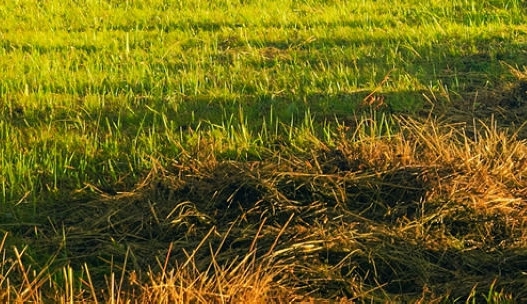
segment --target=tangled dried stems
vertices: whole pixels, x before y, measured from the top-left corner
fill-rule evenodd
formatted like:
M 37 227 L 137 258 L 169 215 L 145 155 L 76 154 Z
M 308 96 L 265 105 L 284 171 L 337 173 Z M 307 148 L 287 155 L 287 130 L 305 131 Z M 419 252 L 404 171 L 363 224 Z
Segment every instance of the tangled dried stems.
M 129 192 L 69 201 L 59 214 L 42 213 L 49 221 L 19 235 L 30 246 L 26 253 L 16 251 L 12 258 L 6 247 L 0 283 L 2 300 L 41 300 L 50 297 L 64 302 L 76 299 L 87 301 L 158 303 L 257 303 L 303 301 L 433 301 L 478 299 L 519 301 L 527 299 L 527 279 L 524 272 L 527 258 L 527 144 L 513 133 L 498 128 L 495 124 L 475 126 L 447 124 L 396 117 L 397 132 L 383 130 L 378 120 L 364 118 L 352 127 L 341 125 L 328 142 L 316 141 L 301 153 L 285 148 L 270 150 L 258 161 L 219 160 L 213 152 L 194 154 L 189 150 L 169 167 L 156 166 L 144 180 Z M 41 270 L 26 268 L 24 258 L 51 254 L 55 257 Z M 73 274 L 52 270 L 66 264 L 78 274 L 75 283 Z

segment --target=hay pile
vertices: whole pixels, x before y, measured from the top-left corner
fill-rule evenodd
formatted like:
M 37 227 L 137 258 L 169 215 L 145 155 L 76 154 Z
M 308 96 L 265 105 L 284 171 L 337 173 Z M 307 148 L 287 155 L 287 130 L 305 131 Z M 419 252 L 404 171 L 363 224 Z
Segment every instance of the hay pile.
M 527 144 L 491 126 L 478 129 L 475 136 L 468 137 L 463 125 L 444 125 L 399 118 L 397 134 L 374 135 L 375 122 L 365 120 L 353 128 L 341 126 L 332 143 L 313 142 L 312 149 L 300 151 L 288 146 L 270 151 L 259 161 L 237 161 L 217 159 L 213 154 L 189 150 L 169 167 L 155 167 L 145 179 L 132 190 L 115 194 L 94 194 L 60 202 L 60 206 L 43 206 L 39 214 L 48 221 L 40 221 L 37 240 L 31 229 L 19 228 L 19 236 L 25 239 L 37 256 L 55 254 L 55 263 L 68 263 L 77 268 L 88 262 L 94 277 L 108 275 L 109 265 L 134 276 L 126 290 L 148 291 L 137 287 L 157 273 L 170 273 L 170 269 L 208 274 L 232 268 L 238 263 L 251 266 L 249 271 L 270 274 L 272 290 L 289 299 L 350 299 L 389 301 L 448 299 L 476 297 L 494 290 L 519 301 L 527 298 Z M 214 302 L 221 301 L 212 295 L 207 300 Z

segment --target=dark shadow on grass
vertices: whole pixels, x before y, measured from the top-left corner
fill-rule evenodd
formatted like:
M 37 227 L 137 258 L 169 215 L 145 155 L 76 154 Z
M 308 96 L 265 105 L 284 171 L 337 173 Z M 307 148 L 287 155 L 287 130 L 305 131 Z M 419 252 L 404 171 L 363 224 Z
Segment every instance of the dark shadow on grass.
M 448 173 L 432 173 L 431 168 L 405 167 L 377 171 L 368 160 L 358 160 L 340 151 L 318 151 L 310 161 L 328 170 L 323 174 L 311 172 L 304 159 L 292 157 L 281 164 L 272 160 L 247 162 L 208 160 L 190 160 L 184 165 L 178 162 L 173 167 L 159 168 L 128 192 L 113 195 L 79 192 L 75 195 L 36 205 L 37 211 L 31 222 L 10 223 L 14 239 L 27 242 L 33 259 L 58 255 L 51 268 L 71 265 L 76 269 L 88 262 L 93 277 L 102 283 L 110 265 L 127 265 L 127 270 L 137 272 L 140 278 L 146 278 L 145 270 L 161 271 L 166 257 L 170 266 L 183 265 L 193 253 L 192 264 L 199 271 L 204 271 L 211 265 L 213 251 L 215 264 L 227 265 L 237 258 L 253 253 L 258 261 L 274 254 L 273 259 L 289 262 L 289 271 L 282 274 L 280 280 L 301 291 L 323 299 L 354 298 L 359 286 L 400 300 L 447 295 L 454 299 L 469 299 L 473 287 L 478 297 L 488 292 L 490 288 L 512 294 L 517 300 L 526 299 L 527 282 L 523 271 L 526 266 L 527 253 L 523 247 L 514 247 L 514 240 L 524 233 L 506 223 L 511 220 L 501 213 L 489 214 L 461 202 L 424 201 L 427 196 Z M 421 223 L 421 227 L 403 228 Z M 419 229 L 428 231 L 420 236 Z

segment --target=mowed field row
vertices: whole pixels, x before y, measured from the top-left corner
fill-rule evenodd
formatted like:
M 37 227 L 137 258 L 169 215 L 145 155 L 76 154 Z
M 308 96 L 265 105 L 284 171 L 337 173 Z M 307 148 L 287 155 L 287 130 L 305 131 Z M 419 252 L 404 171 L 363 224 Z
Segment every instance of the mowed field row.
M 278 303 L 334 301 L 393 302 L 478 302 L 495 303 L 525 301 L 525 270 L 527 235 L 526 132 L 522 125 L 527 118 L 527 5 L 521 0 L 376 0 L 227 0 L 223 1 L 133 0 L 13 0 L 0 3 L 0 231 L 5 233 L 0 245 L 0 301 L 14 302 L 203 303 Z

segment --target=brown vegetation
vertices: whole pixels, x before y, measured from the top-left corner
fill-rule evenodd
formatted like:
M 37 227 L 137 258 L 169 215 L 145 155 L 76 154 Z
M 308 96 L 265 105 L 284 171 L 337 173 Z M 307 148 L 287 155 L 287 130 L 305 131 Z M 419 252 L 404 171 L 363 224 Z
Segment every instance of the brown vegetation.
M 82 191 L 64 207 L 42 206 L 41 216 L 48 218 L 47 224 L 34 227 L 19 235 L 28 245 L 31 257 L 55 253 L 55 258 L 40 270 L 24 269 L 24 254 L 15 252 L 14 258 L 4 258 L 2 281 L 3 299 L 10 297 L 22 299 L 54 297 L 44 291 L 47 283 L 57 274 L 53 267 L 67 263 L 84 278 L 72 288 L 70 295 L 97 299 L 105 289 L 104 300 L 137 299 L 141 302 L 251 303 L 330 300 L 421 301 L 474 298 L 489 294 L 500 299 L 527 300 L 527 279 L 523 270 L 527 265 L 527 190 L 527 145 L 514 134 L 500 130 L 495 123 L 468 130 L 464 124 L 450 124 L 397 117 L 397 132 L 384 131 L 380 120 L 364 119 L 349 127 L 341 125 L 330 143 L 314 140 L 309 151 L 287 146 L 268 151 L 260 161 L 222 161 L 206 150 L 207 138 L 203 138 L 199 149 L 190 149 L 169 167 L 158 166 L 133 190 L 112 195 L 102 193 L 89 195 Z M 14 272 L 25 273 L 21 282 L 8 281 Z M 108 265 L 121 278 L 108 277 Z

